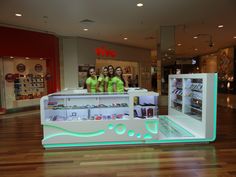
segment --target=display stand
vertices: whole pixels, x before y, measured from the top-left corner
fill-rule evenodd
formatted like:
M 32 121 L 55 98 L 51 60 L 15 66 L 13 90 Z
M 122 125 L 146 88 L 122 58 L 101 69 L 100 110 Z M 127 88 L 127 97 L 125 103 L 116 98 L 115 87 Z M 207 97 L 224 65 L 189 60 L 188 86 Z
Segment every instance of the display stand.
M 45 148 L 54 147 L 82 146 L 95 145 L 120 144 L 140 144 L 145 143 L 146 140 L 157 139 L 158 133 L 158 118 L 157 120 L 158 113 L 157 100 L 158 94 L 153 92 L 146 92 L 139 91 L 135 92 L 120 94 L 116 93 L 110 94 L 105 93 L 103 94 L 80 94 L 72 92 L 57 93 L 45 96 L 41 99 L 41 124 L 43 125 L 44 135 L 42 142 Z
M 60 147 L 82 146 L 103 145 L 132 144 L 150 144 L 167 143 L 206 142 L 214 141 L 216 136 L 216 116 L 217 94 L 217 74 L 193 74 L 189 75 L 169 75 L 169 96 L 168 115 L 158 115 L 158 93 L 135 89 L 122 94 L 115 93 L 111 94 L 106 93 L 100 94 L 79 93 L 76 91 L 69 91 L 52 94 L 41 98 L 41 122 L 44 134 L 42 143 L 45 148 Z

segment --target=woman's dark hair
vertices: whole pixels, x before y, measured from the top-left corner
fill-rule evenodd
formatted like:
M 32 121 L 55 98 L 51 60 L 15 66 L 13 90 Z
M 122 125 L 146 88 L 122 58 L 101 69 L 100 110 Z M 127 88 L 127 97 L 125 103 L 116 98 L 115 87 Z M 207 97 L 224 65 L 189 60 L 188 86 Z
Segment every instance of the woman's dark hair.
M 89 78 L 91 76 L 90 71 L 91 69 L 95 70 L 95 68 L 93 67 L 89 67 L 88 71 L 87 72 L 87 78 Z
M 116 76 L 116 71 L 117 69 L 121 69 L 121 73 L 120 78 L 123 82 L 125 86 L 125 81 L 123 77 L 123 71 L 121 67 L 119 66 L 115 68 L 115 74 Z
M 102 69 L 102 73 L 105 69 L 108 71 L 108 67 L 104 66 Z
M 107 66 L 108 70 L 108 77 L 110 78 L 114 76 L 114 67 L 112 65 L 108 65 L 110 66 Z M 109 71 L 109 68 L 112 68 L 113 70 L 113 74 L 111 75 Z

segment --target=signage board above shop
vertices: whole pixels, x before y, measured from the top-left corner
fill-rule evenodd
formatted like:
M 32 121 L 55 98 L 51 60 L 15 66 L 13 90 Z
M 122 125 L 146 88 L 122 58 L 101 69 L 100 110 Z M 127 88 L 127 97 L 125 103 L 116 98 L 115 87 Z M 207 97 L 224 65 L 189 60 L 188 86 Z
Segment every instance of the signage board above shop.
M 110 57 L 115 58 L 117 56 L 117 52 L 114 50 L 108 48 L 104 46 L 100 46 L 102 47 L 97 47 L 95 50 L 97 57 Z

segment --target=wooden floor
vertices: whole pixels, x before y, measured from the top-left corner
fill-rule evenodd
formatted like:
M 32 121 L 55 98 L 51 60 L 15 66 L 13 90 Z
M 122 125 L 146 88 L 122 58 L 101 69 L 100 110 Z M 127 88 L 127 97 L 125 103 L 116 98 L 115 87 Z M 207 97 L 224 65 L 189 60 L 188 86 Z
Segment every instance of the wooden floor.
M 218 133 L 216 142 L 208 144 L 189 144 L 140 146 L 122 146 L 83 148 L 64 149 L 44 150 L 41 145 L 42 133 L 42 129 L 40 125 L 39 115 L 30 115 L 12 118 L 0 119 L 0 177 L 38 177 L 42 176 L 53 177 L 74 177 L 78 176 L 87 177 L 95 176 L 104 177 L 110 177 L 114 176 L 121 177 L 154 177 L 158 176 L 163 177 L 211 177 L 218 176 L 225 177 L 236 176 L 236 110 L 220 107 L 218 107 Z

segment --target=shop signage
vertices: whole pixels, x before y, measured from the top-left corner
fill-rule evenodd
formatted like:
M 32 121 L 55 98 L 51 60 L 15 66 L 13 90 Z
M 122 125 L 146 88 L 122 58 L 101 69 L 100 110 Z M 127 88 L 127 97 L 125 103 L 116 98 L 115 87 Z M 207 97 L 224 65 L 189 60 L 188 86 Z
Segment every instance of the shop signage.
M 16 67 L 18 72 L 24 72 L 26 68 L 26 66 L 24 64 L 20 63 L 19 65 L 18 63 Z
M 34 68 L 36 72 L 42 72 L 43 68 L 44 67 L 40 64 L 36 64 Z
M 5 75 L 5 80 L 8 82 L 13 82 L 15 79 L 15 75 L 11 73 L 9 73 Z
M 96 55 L 100 57 L 112 57 L 113 58 L 117 56 L 117 52 L 114 50 L 109 49 L 105 47 L 99 47 L 94 51 L 96 51 Z

